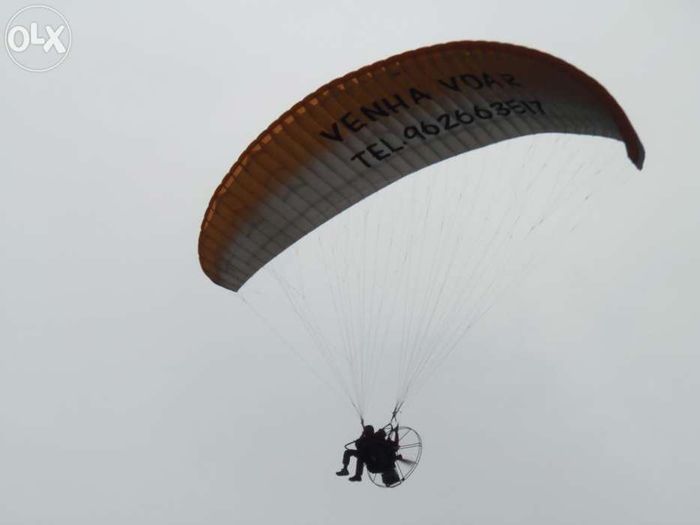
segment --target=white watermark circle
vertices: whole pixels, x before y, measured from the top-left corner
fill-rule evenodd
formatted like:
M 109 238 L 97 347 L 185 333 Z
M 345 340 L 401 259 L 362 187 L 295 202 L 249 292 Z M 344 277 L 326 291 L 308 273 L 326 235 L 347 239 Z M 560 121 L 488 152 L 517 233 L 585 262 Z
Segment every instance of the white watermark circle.
M 68 56 L 72 42 L 72 35 L 70 27 L 65 17 L 54 8 L 43 5 L 31 5 L 24 8 L 15 13 L 6 26 L 5 35 L 5 46 L 8 53 L 13 62 L 23 69 L 32 72 L 44 72 L 53 69 L 62 63 Z

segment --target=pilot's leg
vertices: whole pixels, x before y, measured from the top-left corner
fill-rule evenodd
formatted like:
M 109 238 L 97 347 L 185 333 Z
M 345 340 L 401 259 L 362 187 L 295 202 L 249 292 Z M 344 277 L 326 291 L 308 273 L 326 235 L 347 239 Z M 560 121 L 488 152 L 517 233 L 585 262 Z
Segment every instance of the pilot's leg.
M 344 476 L 349 475 L 348 467 L 351 456 L 357 456 L 357 451 L 348 449 L 344 452 L 342 461 L 343 465 L 341 470 L 335 473 L 339 476 Z
M 348 481 L 361 481 L 364 468 L 364 462 L 362 458 L 359 454 L 354 454 L 356 457 L 356 465 L 355 474 Z

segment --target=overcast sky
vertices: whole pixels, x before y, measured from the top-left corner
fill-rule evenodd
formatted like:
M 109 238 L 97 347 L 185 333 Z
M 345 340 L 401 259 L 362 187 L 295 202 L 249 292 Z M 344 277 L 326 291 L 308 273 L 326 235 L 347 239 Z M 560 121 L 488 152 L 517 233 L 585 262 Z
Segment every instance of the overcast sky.
M 699 6 L 693 1 L 482 2 L 297 2 L 98 2 L 57 0 L 51 4 L 69 20 L 73 41 L 68 59 L 48 73 L 30 73 L 0 55 L 0 270 L 0 524 L 345 524 L 367 520 L 405 524 L 695 524 L 700 522 L 699 386 L 700 194 L 696 155 L 700 133 Z M 548 51 L 576 65 L 603 83 L 625 108 L 647 149 L 646 168 L 614 199 L 603 200 L 575 239 L 531 274 L 483 320 L 472 335 L 470 352 L 457 352 L 406 410 L 405 421 L 421 431 L 425 444 L 423 461 L 412 479 L 394 491 L 335 478 L 342 447 L 359 429 L 353 410 L 282 346 L 235 295 L 212 284 L 200 271 L 196 249 L 200 223 L 211 194 L 238 154 L 278 115 L 321 84 L 372 61 L 424 45 L 462 39 L 502 40 Z M 6 0 L 0 9 L 3 26 L 27 3 Z

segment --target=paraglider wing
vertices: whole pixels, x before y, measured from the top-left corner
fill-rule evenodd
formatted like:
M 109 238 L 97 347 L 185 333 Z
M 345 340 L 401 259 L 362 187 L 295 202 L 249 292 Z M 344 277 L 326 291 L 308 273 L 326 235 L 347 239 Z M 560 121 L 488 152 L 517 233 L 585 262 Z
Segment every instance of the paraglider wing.
M 548 54 L 523 47 L 492 42 L 462 41 L 418 49 L 380 61 L 333 81 L 303 99 L 267 128 L 241 155 L 214 194 L 201 226 L 199 252 L 202 269 L 215 283 L 235 291 L 278 254 L 311 231 L 349 207 L 404 176 L 452 156 L 512 138 L 550 132 L 602 136 L 624 141 L 629 159 L 641 170 L 644 160 L 644 147 L 620 106 L 600 84 L 571 65 Z

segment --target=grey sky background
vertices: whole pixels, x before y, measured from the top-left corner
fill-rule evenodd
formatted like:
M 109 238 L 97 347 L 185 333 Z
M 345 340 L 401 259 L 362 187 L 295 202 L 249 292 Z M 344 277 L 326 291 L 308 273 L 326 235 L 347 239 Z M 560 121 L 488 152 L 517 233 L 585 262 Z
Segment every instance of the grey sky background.
M 68 60 L 51 72 L 32 75 L 1 57 L 0 302 L 0 524 L 354 523 L 363 520 L 409 524 L 694 524 L 700 522 L 699 397 L 700 185 L 695 155 L 700 128 L 699 9 L 695 2 L 191 2 L 52 2 L 71 24 L 74 43 Z M 238 154 L 273 119 L 320 84 L 367 63 L 419 46 L 459 39 L 487 39 L 517 43 L 550 52 L 578 66 L 605 85 L 626 110 L 647 148 L 647 166 L 613 198 L 604 199 L 576 236 L 497 305 L 472 334 L 470 351 L 458 352 L 413 401 L 403 419 L 423 433 L 425 457 L 413 478 L 397 490 L 381 490 L 367 483 L 351 485 L 335 478 L 342 446 L 358 429 L 353 411 L 272 337 L 235 295 L 213 285 L 200 271 L 196 251 L 200 221 L 212 192 Z M 0 9 L 3 26 L 25 3 L 9 0 Z

